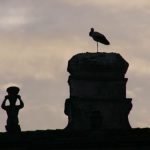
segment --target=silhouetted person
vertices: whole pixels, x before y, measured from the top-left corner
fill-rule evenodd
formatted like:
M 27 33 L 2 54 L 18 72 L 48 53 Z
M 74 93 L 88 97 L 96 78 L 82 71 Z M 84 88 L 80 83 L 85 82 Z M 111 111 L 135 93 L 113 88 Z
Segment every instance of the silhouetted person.
M 10 133 L 16 133 L 21 132 L 21 129 L 19 123 L 18 114 L 20 109 L 24 107 L 24 104 L 22 100 L 20 95 L 18 95 L 19 91 L 19 88 L 17 87 L 10 87 L 8 88 L 7 89 L 8 94 L 9 95 L 5 96 L 5 98 L 1 106 L 7 113 L 8 118 L 7 119 L 7 125 L 4 127 L 6 127 L 6 131 Z M 20 104 L 19 105 L 15 105 L 18 99 Z M 6 105 L 6 102 L 9 101 L 9 105 Z

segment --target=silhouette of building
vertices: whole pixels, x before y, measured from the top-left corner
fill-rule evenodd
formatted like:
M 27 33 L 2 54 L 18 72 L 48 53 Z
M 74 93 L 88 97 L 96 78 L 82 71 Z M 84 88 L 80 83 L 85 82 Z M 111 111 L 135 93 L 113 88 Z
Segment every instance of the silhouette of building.
M 74 56 L 69 60 L 68 65 L 68 71 L 70 74 L 68 81 L 70 89 L 70 98 L 66 100 L 65 107 L 65 113 L 68 117 L 68 125 L 66 129 L 74 130 L 101 129 L 129 129 L 130 125 L 128 119 L 128 115 L 132 107 L 131 100 L 130 98 L 126 98 L 126 88 L 127 78 L 125 78 L 125 74 L 128 68 L 128 64 L 119 54 L 115 53 L 82 53 Z

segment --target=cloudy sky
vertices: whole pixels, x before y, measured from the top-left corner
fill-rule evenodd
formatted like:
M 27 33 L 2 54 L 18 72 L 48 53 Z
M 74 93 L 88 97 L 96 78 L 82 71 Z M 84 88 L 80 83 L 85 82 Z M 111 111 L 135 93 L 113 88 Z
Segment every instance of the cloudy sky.
M 96 44 L 88 35 L 90 28 L 93 27 L 98 31 L 106 35 L 106 37 L 111 41 L 111 46 L 101 46 L 101 51 L 119 53 L 131 64 L 125 77 L 129 78 L 127 85 L 127 97 L 133 98 L 133 108 L 129 117 L 132 127 L 150 127 L 150 67 L 150 46 L 149 42 L 150 38 L 150 0 L 132 0 L 128 1 L 122 0 L 41 0 L 0 0 L 0 96 L 1 102 L 6 94 L 5 89 L 11 85 L 18 85 L 21 89 L 20 93 L 25 104 L 25 108 L 21 110 L 19 115 L 20 119 L 20 123 L 23 130 L 50 129 L 63 128 L 67 125 L 67 118 L 64 114 L 64 105 L 65 99 L 69 97 L 69 90 L 67 82 L 68 76 L 69 75 L 66 70 L 67 66 L 67 61 L 75 54 L 83 52 L 96 52 Z M 0 109 L 0 131 L 5 131 L 6 113 Z

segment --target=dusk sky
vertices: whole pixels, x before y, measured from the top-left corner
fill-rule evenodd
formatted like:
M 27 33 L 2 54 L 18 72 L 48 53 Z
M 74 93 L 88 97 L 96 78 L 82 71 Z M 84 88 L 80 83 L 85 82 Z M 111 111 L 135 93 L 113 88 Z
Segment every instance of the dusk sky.
M 120 53 L 130 64 L 126 77 L 128 78 L 127 87 L 127 97 L 132 98 L 133 108 L 129 116 L 130 123 L 132 127 L 150 127 L 150 41 L 150 0 L 74 0 L 0 0 L 0 98 L 2 104 L 8 86 L 15 85 L 19 86 L 21 90 L 20 93 L 25 104 L 24 109 L 20 110 L 19 116 L 20 120 L 20 124 L 23 131 L 28 130 L 58 129 L 64 128 L 67 124 L 67 117 L 64 113 L 64 105 L 65 99 L 69 98 L 69 88 L 67 82 L 69 74 L 67 71 L 67 63 L 70 58 L 77 53 L 92 52 L 96 52 L 96 43 L 88 35 L 91 27 L 94 27 L 96 31 L 103 33 L 111 43 L 111 46 L 100 45 L 100 51 L 107 52 L 113 52 Z M 0 131 L 5 131 L 6 120 L 7 116 L 5 111 L 0 108 Z

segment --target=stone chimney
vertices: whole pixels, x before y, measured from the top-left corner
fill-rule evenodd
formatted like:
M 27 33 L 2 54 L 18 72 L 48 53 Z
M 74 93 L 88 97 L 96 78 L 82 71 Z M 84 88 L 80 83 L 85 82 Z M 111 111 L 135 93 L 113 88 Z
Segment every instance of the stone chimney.
M 68 117 L 68 124 L 66 129 L 73 130 L 88 130 L 93 129 L 91 130 L 106 129 L 127 129 L 131 128 L 128 119 L 128 115 L 132 107 L 131 101 L 132 99 L 126 97 L 126 88 L 127 78 L 125 78 L 125 74 L 128 68 L 129 64 L 122 58 L 120 54 L 114 53 L 102 53 L 84 53 L 78 54 L 74 56 L 69 60 L 68 65 L 68 71 L 70 74 L 68 81 L 70 89 L 70 98 L 66 100 L 65 105 L 65 113 Z

